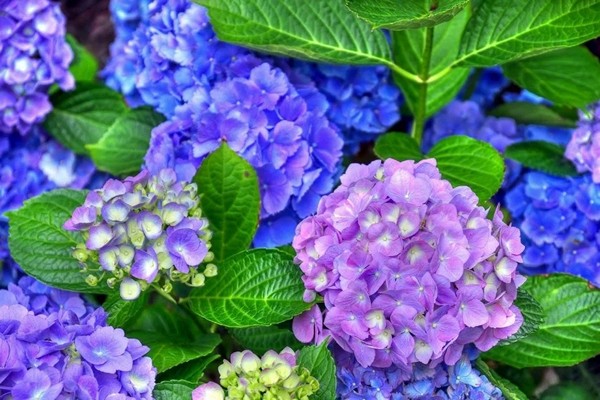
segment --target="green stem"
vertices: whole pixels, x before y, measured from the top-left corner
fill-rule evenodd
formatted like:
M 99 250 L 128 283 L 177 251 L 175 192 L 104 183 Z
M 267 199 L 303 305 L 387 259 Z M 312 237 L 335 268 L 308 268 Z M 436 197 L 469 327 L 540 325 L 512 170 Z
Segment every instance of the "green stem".
M 420 74 L 419 75 L 422 81 L 420 84 L 418 101 L 413 123 L 411 135 L 418 144 L 421 144 L 426 118 L 427 108 L 427 96 L 429 73 L 433 44 L 434 27 L 427 27 L 425 35 L 425 46 L 422 61 Z
M 157 285 L 151 285 L 156 291 L 157 293 L 169 301 L 176 305 L 178 304 L 176 300 L 169 294 Z

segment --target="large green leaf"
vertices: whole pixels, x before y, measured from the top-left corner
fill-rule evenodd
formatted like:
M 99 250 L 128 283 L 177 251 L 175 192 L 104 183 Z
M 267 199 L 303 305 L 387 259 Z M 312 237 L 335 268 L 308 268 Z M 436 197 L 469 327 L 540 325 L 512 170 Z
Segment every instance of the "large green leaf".
M 103 307 L 108 314 L 108 324 L 115 327 L 124 327 L 128 324 L 133 323 L 140 315 L 146 305 L 148 298 L 149 291 L 142 292 L 140 296 L 136 299 L 131 301 L 127 301 L 122 299 L 119 292 L 115 291 L 107 296 L 107 298 L 103 304 Z
M 88 155 L 85 145 L 97 143 L 109 128 L 127 108 L 125 103 L 120 94 L 102 85 L 89 82 L 81 82 L 73 92 L 58 92 L 51 96 L 51 101 L 53 105 L 53 109 L 44 122 L 45 129 L 55 138 L 66 147 L 79 154 Z
M 582 108 L 600 99 L 600 60 L 583 46 L 578 46 L 554 51 L 506 64 L 502 67 L 505 75 L 520 86 L 557 104 Z
M 226 0 L 194 0 L 207 8 L 214 28 L 220 39 L 265 52 L 330 63 L 357 64 L 390 64 L 389 49 L 382 31 L 371 31 L 367 23 L 356 18 L 344 5 L 342 0 Z
M 260 198 L 257 174 L 250 164 L 238 155 L 224 143 L 220 148 L 206 158 L 203 162 L 194 179 L 198 186 L 199 193 L 201 197 L 201 207 L 210 224 L 210 229 L 213 233 L 211 250 L 215 255 L 215 263 L 219 263 L 229 256 L 245 250 L 250 246 L 258 225 L 260 208 Z
M 143 107 L 125 110 L 107 129 L 99 141 L 85 146 L 96 166 L 99 170 L 108 172 L 114 175 L 129 175 L 137 173 L 140 169 L 149 146 L 150 138 L 152 129 L 164 121 L 164 117 L 148 107 Z
M 477 359 L 476 364 L 477 369 L 484 375 L 489 379 L 492 384 L 500 389 L 506 400 L 528 400 L 527 396 L 515 385 L 509 381 L 501 377 L 494 371 L 481 359 Z
M 221 359 L 221 355 L 217 354 L 212 354 L 195 359 L 176 366 L 160 374 L 157 379 L 159 381 L 165 381 L 178 379 L 188 381 L 194 383 L 198 383 L 203 376 L 207 367 L 215 361 Z
M 456 64 L 460 64 L 483 67 L 497 65 L 564 47 L 575 46 L 600 35 L 600 3 L 596 0 L 537 0 L 533 1 L 507 0 L 484 0 L 476 7 L 463 36 Z
M 155 332 L 130 331 L 127 335 L 139 339 L 142 343 L 150 348 L 148 355 L 152 360 L 153 364 L 157 369 L 159 373 L 164 372 L 179 365 L 211 354 L 221 341 L 219 335 L 213 334 L 207 334 L 197 335 L 193 341 L 187 340 L 171 335 L 162 335 Z
M 196 386 L 194 383 L 182 380 L 171 380 L 158 383 L 155 388 L 152 394 L 155 400 L 190 400 L 192 397 L 192 392 Z
M 512 344 L 495 348 L 484 354 L 488 358 L 493 359 L 518 368 L 553 366 L 570 366 L 579 363 L 600 353 L 600 290 L 594 287 L 587 281 L 579 277 L 563 274 L 552 274 L 544 276 L 531 276 L 523 286 L 541 305 L 545 314 L 545 321 L 536 332 Z
M 436 158 L 438 167 L 443 177 L 451 182 L 453 186 L 465 185 L 470 187 L 477 195 L 482 203 L 487 200 L 498 191 L 502 183 L 504 175 L 504 162 L 501 156 L 490 144 L 463 135 L 454 135 L 446 138 L 437 143 L 426 157 Z
M 104 284 L 92 287 L 85 282 L 86 275 L 82 271 L 80 264 L 72 255 L 73 248 L 83 240 L 78 232 L 70 232 L 63 229 L 64 222 L 69 219 L 74 209 L 84 203 L 86 192 L 62 189 L 45 193 L 26 201 L 20 209 L 7 213 L 9 220 L 9 244 L 11 255 L 24 271 L 47 285 L 73 291 L 92 293 L 107 293 L 111 290 Z
M 305 347 L 299 352 L 297 361 L 299 366 L 306 368 L 311 372 L 311 376 L 315 377 L 319 382 L 320 386 L 318 391 L 310 398 L 316 400 L 331 400 L 335 398 L 336 390 L 336 370 L 333 358 L 327 347 L 327 341 L 323 341 L 319 346 L 309 346 Z
M 66 40 L 73 51 L 74 57 L 69 69 L 76 82 L 88 81 L 92 82 L 95 81 L 98 71 L 98 63 L 92 54 L 71 35 L 67 33 Z
M 309 308 L 310 304 L 303 302 L 304 286 L 301 279 L 301 271 L 294 263 L 291 255 L 275 249 L 255 249 L 232 256 L 219 265 L 219 271 L 217 276 L 207 280 L 204 287 L 192 290 L 189 298 L 185 300 L 190 309 L 201 317 L 220 325 L 230 327 L 245 327 L 271 325 L 288 320 Z
M 246 328 L 230 329 L 229 332 L 232 336 L 244 349 L 248 349 L 257 354 L 263 354 L 270 350 L 281 351 L 284 347 L 289 347 L 295 350 L 301 349 L 302 345 L 295 337 L 293 333 L 289 329 L 285 329 L 274 326 L 269 326 L 265 327 L 258 327 Z
M 543 141 L 526 141 L 509 145 L 505 151 L 505 157 L 519 162 L 526 167 L 559 176 L 572 176 L 577 175 L 577 171 L 574 165 L 564 157 L 564 148 L 555 144 Z
M 408 160 L 413 160 L 418 161 L 424 158 L 420 150 L 419 146 L 411 136 L 405 133 L 393 132 L 389 132 L 379 137 L 376 142 L 374 148 L 374 152 L 380 159 L 384 160 L 388 158 L 392 158 L 399 161 Z
M 505 103 L 489 111 L 488 115 L 499 117 L 505 117 L 513 119 L 520 124 L 527 124 L 553 126 L 572 128 L 576 126 L 576 121 L 566 117 L 551 107 L 541 104 L 537 104 L 526 102 L 513 102 L 509 103 Z
M 450 21 L 433 27 L 433 39 L 431 51 L 431 59 L 428 66 L 424 65 L 424 53 L 426 49 L 428 28 L 392 32 L 393 59 L 404 70 L 412 74 L 420 76 L 424 79 L 441 72 L 454 62 L 458 51 L 461 35 L 468 19 L 468 13 L 464 10 Z M 426 116 L 432 115 L 454 98 L 465 82 L 469 74 L 469 68 L 454 68 L 441 78 L 427 84 Z M 407 103 L 414 115 L 419 104 L 423 82 L 419 83 L 395 72 L 394 77 L 397 84 L 401 87 Z
M 396 0 L 345 0 L 347 7 L 358 16 L 371 24 L 373 28 L 385 28 L 393 30 L 400 29 L 409 29 L 433 26 L 450 19 L 466 6 L 470 0 L 445 0 L 440 2 L 436 0 L 406 0 L 399 2 Z
M 539 303 L 526 291 L 522 289 L 519 289 L 517 297 L 514 304 L 518 307 L 522 314 L 524 319 L 523 323 L 518 331 L 508 338 L 499 342 L 498 346 L 505 345 L 516 342 L 530 335 L 534 332 L 538 330 L 540 325 L 544 322 L 544 311 Z

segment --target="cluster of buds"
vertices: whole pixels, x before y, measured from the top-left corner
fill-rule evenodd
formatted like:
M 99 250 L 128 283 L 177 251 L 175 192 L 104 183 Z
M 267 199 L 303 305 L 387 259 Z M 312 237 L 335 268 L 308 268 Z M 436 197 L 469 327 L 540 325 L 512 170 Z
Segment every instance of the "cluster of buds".
M 210 382 L 199 386 L 193 393 L 193 400 L 247 400 L 276 400 L 309 399 L 319 388 L 319 383 L 310 373 L 307 369 L 297 365 L 295 352 L 289 348 L 285 348 L 280 353 L 270 350 L 260 358 L 248 350 L 233 353 L 230 361 L 225 360 L 218 368 L 220 376 L 220 385 Z
M 106 279 L 107 286 L 114 287 L 120 282 L 120 296 L 126 300 L 136 299 L 142 291 L 152 284 L 168 294 L 172 289 L 172 282 L 181 282 L 194 287 L 204 286 L 205 278 L 217 275 L 217 267 L 211 263 L 215 255 L 210 251 L 211 232 L 208 228 L 208 221 L 201 216 L 196 184 L 177 181 L 175 171 L 166 168 L 151 178 L 145 170 L 138 175 L 121 181 L 111 179 L 100 189 L 89 193 L 83 205 L 75 209 L 73 215 L 64 225 L 65 230 L 81 232 L 85 242 L 77 245 L 72 254 L 79 261 L 88 275 L 85 281 L 93 287 Z

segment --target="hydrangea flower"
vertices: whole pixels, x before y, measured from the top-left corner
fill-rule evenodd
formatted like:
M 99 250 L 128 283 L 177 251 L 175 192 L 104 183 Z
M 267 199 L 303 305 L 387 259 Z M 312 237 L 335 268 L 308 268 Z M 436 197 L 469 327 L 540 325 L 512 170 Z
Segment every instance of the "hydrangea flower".
M 314 301 L 317 294 L 323 295 L 326 311 L 323 325 L 338 345 L 345 351 L 354 353 L 361 366 L 388 367 L 393 364 L 408 371 L 415 362 L 433 366 L 443 361 L 452 366 L 460 359 L 464 346 L 473 343 L 480 350 L 485 351 L 516 332 L 522 323 L 522 315 L 513 303 L 524 278 L 516 272 L 524 248 L 521 243 L 519 230 L 504 223 L 498 210 L 492 220 L 487 220 L 487 210 L 478 206 L 477 196 L 467 187 L 452 188 L 449 182 L 442 179 L 434 160 L 398 162 L 390 159 L 384 162 L 376 161 L 368 165 L 351 164 L 341 179 L 341 186 L 320 201 L 316 215 L 307 218 L 298 226 L 293 243 L 306 287 L 305 302 Z M 318 313 L 304 323 L 294 324 L 295 335 L 306 342 L 319 324 L 311 322 Z
M 110 47 L 110 57 L 106 66 L 103 70 L 101 74 L 108 86 L 117 91 L 123 93 L 128 102 L 132 106 L 137 106 L 143 104 L 135 84 L 137 71 L 136 64 L 138 57 L 134 50 L 131 42 L 134 37 L 134 33 L 139 26 L 148 22 L 148 7 L 151 0 L 112 0 L 110 3 L 110 10 L 115 32 L 115 40 Z
M 35 123 L 39 123 L 52 108 L 46 91 L 55 83 L 64 91 L 73 88 L 74 80 L 68 69 L 73 57 L 73 52 L 65 40 L 65 20 L 58 2 L 47 0 L 4 0 L 0 6 L 0 100 L 0 132 L 9 133 L 16 130 L 22 134 L 27 133 Z
M 319 383 L 310 373 L 307 369 L 297 365 L 296 354 L 289 348 L 285 348 L 280 353 L 270 350 L 260 358 L 249 350 L 232 353 L 230 361 L 226 360 L 219 367 L 220 385 L 212 382 L 201 385 L 193 391 L 192 400 L 234 400 L 257 399 L 273 400 L 286 399 L 307 399 L 319 389 Z
M 505 196 L 504 203 L 511 214 L 514 223 L 523 232 L 526 249 L 523 255 L 522 271 L 529 274 L 538 274 L 556 272 L 564 272 L 582 276 L 600 287 L 600 243 L 598 233 L 600 229 L 600 185 L 593 182 L 589 174 L 582 176 L 570 178 L 555 177 L 541 172 L 529 172 L 523 176 Z
M 473 101 L 485 109 L 489 108 L 494 102 L 497 96 L 506 88 L 510 85 L 510 81 L 505 77 L 500 66 L 486 68 L 472 72 L 478 79 L 468 98 L 465 98 L 466 92 L 469 88 L 467 87 L 463 88 L 462 93 L 458 96 L 466 100 Z
M 125 338 L 123 330 L 107 326 L 104 309 L 93 310 L 78 294 L 49 288 L 29 277 L 24 277 L 17 284 L 10 284 L 8 290 L 0 290 L 0 324 L 3 328 L 3 339 L 0 348 L 0 358 L 3 364 L 3 372 L 0 378 L 0 388 L 14 400 L 38 399 L 97 399 L 102 400 L 151 399 L 157 373 L 150 358 L 144 356 L 150 350 L 137 340 Z
M 579 172 L 591 172 L 592 180 L 596 183 L 600 183 L 600 102 L 593 106 L 589 116 L 581 113 L 577 128 L 573 133 L 571 139 L 566 148 L 565 156 L 573 162 Z
M 25 200 L 52 189 L 66 187 L 80 189 L 89 184 L 95 170 L 93 164 L 89 159 L 75 155 L 50 138 L 39 126 L 35 126 L 29 134 L 25 136 L 16 135 L 0 136 L 0 265 L 8 256 L 8 226 L 7 219 L 2 215 L 6 212 L 20 207 Z
M 448 366 L 443 363 L 431 368 L 422 365 L 415 368 L 411 374 L 397 367 L 382 368 L 362 367 L 351 354 L 335 349 L 334 354 L 337 367 L 337 392 L 339 400 L 360 400 L 367 399 L 378 400 L 435 399 L 470 400 L 479 399 L 483 400 L 504 399 L 500 389 L 496 387 L 483 375 L 472 366 L 472 359 L 467 353 L 461 357 L 455 365 Z
M 298 60 L 289 60 L 293 72 L 297 74 L 297 81 L 302 82 L 308 80 L 325 96 L 330 105 L 326 116 L 341 130 L 344 140 L 344 153 L 350 155 L 356 154 L 361 143 L 374 140 L 376 136 L 385 132 L 400 120 L 400 108 L 402 97 L 399 89 L 391 80 L 391 75 L 389 69 L 383 66 L 365 67 L 320 64 Z
M 217 275 L 216 265 L 208 263 L 215 257 L 210 250 L 211 232 L 208 228 L 208 220 L 201 217 L 196 184 L 178 181 L 174 171 L 166 168 L 150 178 L 147 170 L 121 181 L 109 179 L 102 188 L 89 193 L 83 205 L 75 209 L 72 216 L 64 225 L 64 229 L 82 232 L 85 243 L 81 243 L 74 249 L 73 256 L 82 263 L 83 271 L 89 274 L 86 280 L 91 285 L 95 285 L 105 278 L 109 288 L 119 284 L 121 297 L 126 300 L 132 300 L 138 297 L 141 291 L 151 285 L 158 286 L 168 294 L 172 288 L 171 281 L 180 281 L 192 286 L 203 286 L 206 277 Z
M 190 179 L 205 157 L 225 142 L 256 169 L 259 180 L 261 199 L 261 223 L 255 241 L 256 246 L 275 246 L 291 242 L 296 222 L 314 211 L 320 196 L 331 191 L 341 159 L 342 141 L 336 130 L 323 115 L 326 109 L 326 100 L 314 90 L 299 93 L 283 71 L 259 60 L 252 56 L 239 58 L 232 68 L 240 74 L 218 84 L 207 94 L 206 105 L 195 105 L 185 109 L 192 114 L 166 122 L 154 129 L 149 150 L 145 159 L 148 169 L 153 172 L 163 168 L 175 168 L 180 179 Z

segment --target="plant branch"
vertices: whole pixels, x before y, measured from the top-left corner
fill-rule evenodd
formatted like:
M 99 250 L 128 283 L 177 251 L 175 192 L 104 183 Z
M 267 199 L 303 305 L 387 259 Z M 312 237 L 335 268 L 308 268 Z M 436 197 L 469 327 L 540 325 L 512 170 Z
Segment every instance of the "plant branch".
M 421 144 L 427 111 L 427 97 L 428 83 L 433 43 L 434 27 L 427 27 L 425 35 L 425 44 L 419 76 L 422 81 L 420 84 L 418 102 L 415 112 L 411 135 L 419 145 Z

